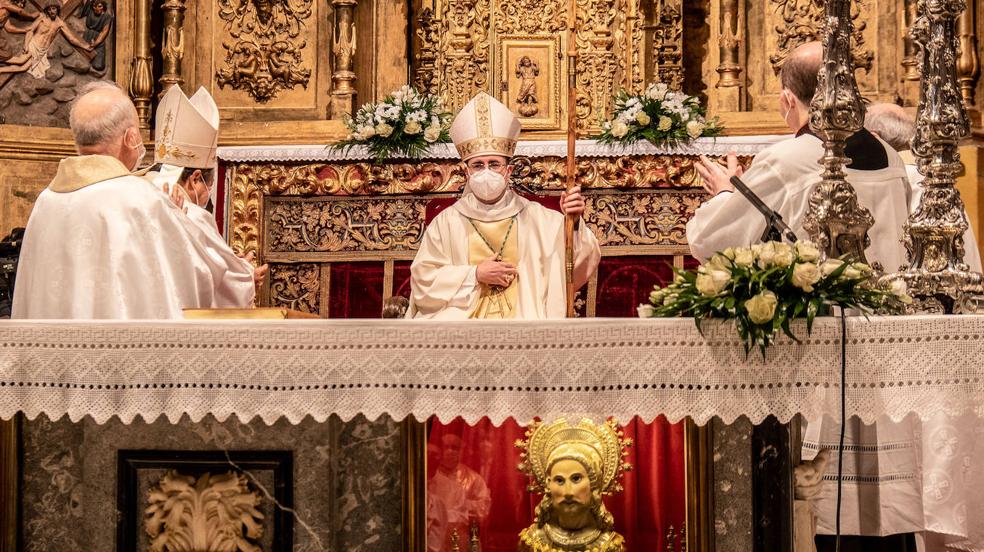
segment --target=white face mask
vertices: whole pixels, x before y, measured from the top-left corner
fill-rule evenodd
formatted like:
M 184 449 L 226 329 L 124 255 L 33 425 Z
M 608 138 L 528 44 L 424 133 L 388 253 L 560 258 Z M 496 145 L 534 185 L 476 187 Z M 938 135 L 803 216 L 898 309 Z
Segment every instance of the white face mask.
M 503 175 L 489 169 L 485 169 L 469 177 L 469 188 L 478 199 L 486 203 L 490 203 L 499 199 L 505 191 L 507 184 Z
M 141 162 L 145 156 L 147 152 L 146 148 L 142 141 L 141 141 L 138 147 L 136 148 L 138 153 L 132 167 L 130 167 L 130 171 L 132 172 L 136 171 L 139 167 Z

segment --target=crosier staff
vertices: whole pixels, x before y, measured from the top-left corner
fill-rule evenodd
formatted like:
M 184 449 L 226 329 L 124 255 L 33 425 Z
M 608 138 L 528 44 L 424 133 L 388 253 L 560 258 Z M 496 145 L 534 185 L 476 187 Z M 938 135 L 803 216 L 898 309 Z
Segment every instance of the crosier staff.
M 566 184 L 568 195 L 576 186 L 576 159 L 575 155 L 576 141 L 576 97 L 577 53 L 575 28 L 576 20 L 576 0 L 570 0 L 568 12 L 567 48 L 568 70 L 568 93 L 567 106 L 568 110 Z M 574 278 L 574 233 L 580 216 L 568 213 L 565 216 L 565 250 L 567 317 L 571 318 L 575 317 L 575 310 L 574 299 L 575 295 Z

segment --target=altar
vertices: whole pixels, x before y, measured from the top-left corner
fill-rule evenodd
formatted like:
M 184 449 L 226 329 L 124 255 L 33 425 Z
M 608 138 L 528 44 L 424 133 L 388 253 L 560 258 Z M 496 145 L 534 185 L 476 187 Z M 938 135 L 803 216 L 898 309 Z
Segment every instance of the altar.
M 18 426 L 4 426 L 3 451 L 11 463 L 12 443 L 23 443 L 23 459 L 7 465 L 2 488 L 39 499 L 20 503 L 25 543 L 61 544 L 91 540 L 90 549 L 113 549 L 112 541 L 142 550 L 144 495 L 170 469 L 186 477 L 218 476 L 232 468 L 247 475 L 235 492 L 253 496 L 266 519 L 262 542 L 278 551 L 294 546 L 335 549 L 425 550 L 427 500 L 421 464 L 429 452 L 414 419 L 489 423 L 502 428 L 556 415 L 610 416 L 629 427 L 663 416 L 672 423 L 687 420 L 685 486 L 681 491 L 684 525 L 676 525 L 669 546 L 720 550 L 752 545 L 752 534 L 780 545 L 783 530 L 773 527 L 765 537 L 726 509 L 764 490 L 750 488 L 751 458 L 773 463 L 776 456 L 728 441 L 771 416 L 784 423 L 798 414 L 839 416 L 841 328 L 836 318 L 820 319 L 804 343 L 780 342 L 764 358 L 746 355 L 727 324 L 706 324 L 702 337 L 688 320 L 587 320 L 456 325 L 405 321 L 19 322 L 0 325 L 0 418 L 23 414 Z M 984 376 L 979 341 L 984 333 L 984 317 L 930 317 L 847 319 L 846 408 L 866 422 L 914 416 L 947 429 L 945 445 L 964 464 L 963 483 L 947 480 L 946 500 L 973 501 L 974 481 L 984 481 L 980 458 L 980 418 Z M 492 472 L 514 474 L 515 464 L 491 465 Z M 116 526 L 104 521 L 114 512 L 121 516 Z

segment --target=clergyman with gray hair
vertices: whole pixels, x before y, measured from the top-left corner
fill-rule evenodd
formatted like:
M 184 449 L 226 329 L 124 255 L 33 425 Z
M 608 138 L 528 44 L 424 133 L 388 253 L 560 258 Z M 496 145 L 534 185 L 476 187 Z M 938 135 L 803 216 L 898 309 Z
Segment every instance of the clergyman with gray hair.
M 915 135 L 915 119 L 903 107 L 889 103 L 876 103 L 867 107 L 864 127 L 897 150 L 904 163 L 913 194 L 911 198 L 910 212 L 914 212 L 918 207 L 923 189 L 922 184 L 924 177 L 918 171 L 917 165 L 911 149 L 911 143 Z M 964 235 L 965 255 L 964 259 L 971 271 L 982 272 L 981 258 L 974 232 L 968 221 L 968 228 Z
M 18 269 L 12 312 L 13 318 L 50 319 L 165 319 L 182 317 L 182 309 L 251 305 L 255 294 L 252 270 L 243 269 L 240 259 L 219 254 L 220 246 L 187 217 L 178 194 L 170 196 L 144 179 L 132 174 L 145 154 L 136 111 L 127 93 L 111 82 L 97 82 L 83 88 L 72 107 L 69 118 L 78 155 L 61 160 L 52 183 L 38 196 L 26 228 Z

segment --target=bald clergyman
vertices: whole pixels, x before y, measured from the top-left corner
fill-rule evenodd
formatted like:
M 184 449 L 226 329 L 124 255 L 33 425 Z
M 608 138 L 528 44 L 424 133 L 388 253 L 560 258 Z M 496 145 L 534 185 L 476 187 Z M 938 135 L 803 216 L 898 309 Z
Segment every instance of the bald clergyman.
M 14 318 L 64 318 L 157 319 L 182 318 L 182 308 L 214 307 L 218 297 L 231 297 L 243 304 L 251 304 L 254 293 L 253 272 L 236 257 L 216 255 L 220 248 L 180 208 L 178 196 L 171 198 L 146 180 L 131 174 L 145 154 L 135 108 L 126 93 L 114 84 L 100 81 L 83 88 L 70 113 L 70 122 L 79 155 L 61 160 L 55 178 L 38 197 L 28 222 L 19 263 L 12 312 Z

